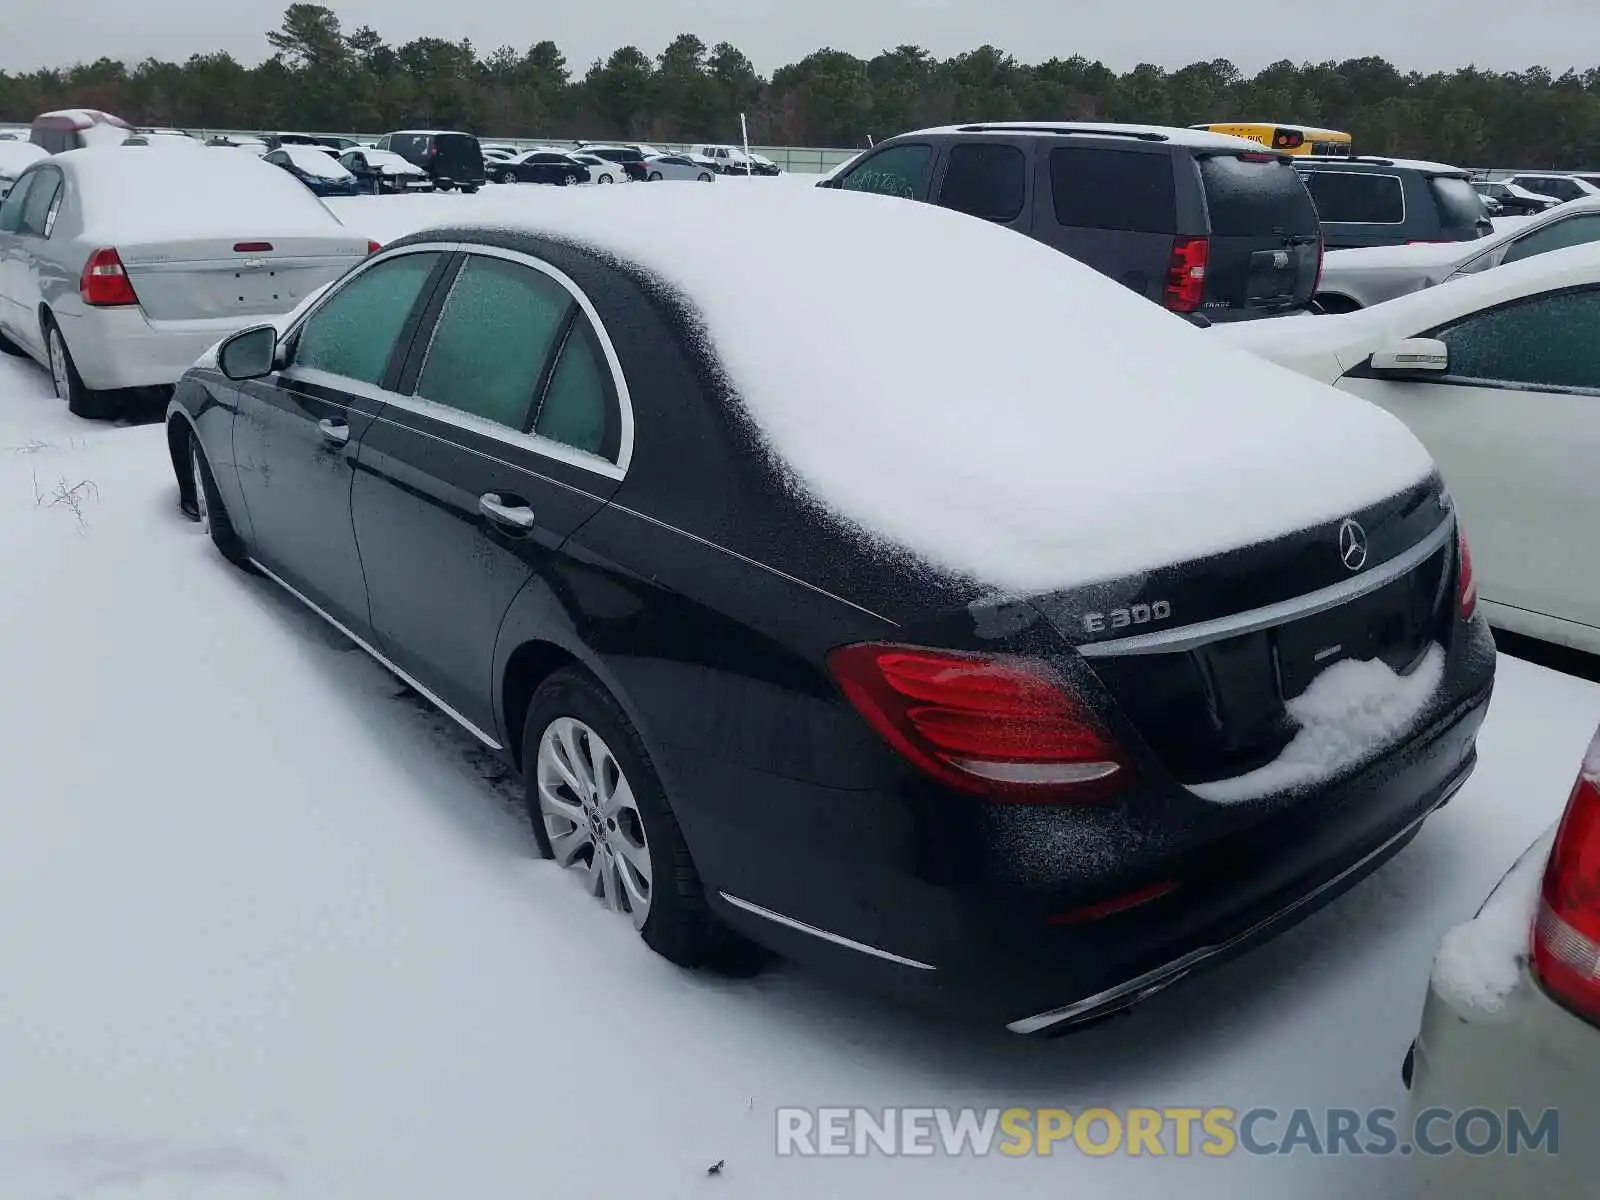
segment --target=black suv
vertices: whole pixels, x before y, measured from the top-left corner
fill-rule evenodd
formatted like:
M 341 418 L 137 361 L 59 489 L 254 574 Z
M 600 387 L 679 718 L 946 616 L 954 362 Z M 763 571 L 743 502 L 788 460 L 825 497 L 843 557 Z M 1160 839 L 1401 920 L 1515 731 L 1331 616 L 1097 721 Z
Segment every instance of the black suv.
M 1434 163 L 1365 156 L 1335 158 L 1307 156 L 1293 160 L 1318 208 L 1327 249 L 1334 249 L 1430 242 L 1469 241 L 1494 232 L 1487 208 L 1465 170 Z
M 1308 307 L 1319 275 L 1322 245 L 1316 210 L 1287 157 L 1235 138 L 1189 129 L 1067 123 L 984 123 L 904 134 L 879 144 L 818 186 L 888 194 L 934 203 L 1007 226 L 1054 247 L 1176 312 L 1227 321 L 1299 311 Z
M 408 130 L 389 133 L 379 139 L 376 148 L 396 153 L 427 172 L 436 189 L 446 191 L 459 187 L 463 192 L 474 193 L 486 182 L 485 166 L 478 139 L 471 134 L 453 131 Z

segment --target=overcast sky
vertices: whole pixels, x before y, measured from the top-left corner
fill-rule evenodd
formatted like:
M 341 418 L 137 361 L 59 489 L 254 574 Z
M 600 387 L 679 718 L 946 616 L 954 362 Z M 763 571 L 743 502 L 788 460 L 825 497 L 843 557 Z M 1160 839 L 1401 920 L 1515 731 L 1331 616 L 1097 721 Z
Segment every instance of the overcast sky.
M 725 39 L 742 48 L 763 74 L 825 45 L 866 56 L 900 43 L 918 43 L 943 58 L 989 41 L 1028 62 L 1080 53 L 1122 70 L 1144 60 L 1173 68 L 1195 60 L 1227 57 L 1249 72 L 1284 57 L 1298 61 L 1381 55 L 1407 69 L 1432 70 L 1474 63 L 1485 68 L 1518 69 L 1538 63 L 1559 71 L 1600 63 L 1600 3 L 1590 0 L 1100 0 L 1074 4 L 1053 0 L 586 0 L 582 3 L 481 0 L 345 0 L 331 4 L 348 30 L 369 23 L 393 44 L 421 36 L 471 39 L 483 52 L 506 43 L 521 49 L 544 38 L 556 41 L 577 73 L 619 45 L 631 43 L 654 55 L 678 32 L 694 32 L 710 45 Z M 0 70 L 28 69 L 108 56 L 133 62 L 150 55 L 181 60 L 196 52 L 224 49 L 250 65 L 267 56 L 266 30 L 277 26 L 288 0 L 69 0 L 59 5 L 0 0 Z

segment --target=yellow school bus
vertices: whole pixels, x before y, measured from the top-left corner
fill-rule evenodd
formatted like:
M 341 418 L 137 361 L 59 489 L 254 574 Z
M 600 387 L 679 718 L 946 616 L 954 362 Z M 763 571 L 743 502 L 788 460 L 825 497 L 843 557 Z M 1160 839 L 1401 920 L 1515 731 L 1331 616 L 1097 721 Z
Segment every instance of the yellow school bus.
M 1348 157 L 1351 153 L 1352 138 L 1348 132 L 1295 125 L 1259 122 L 1199 123 L 1191 127 L 1251 140 L 1280 153 L 1295 155 L 1311 155 Z

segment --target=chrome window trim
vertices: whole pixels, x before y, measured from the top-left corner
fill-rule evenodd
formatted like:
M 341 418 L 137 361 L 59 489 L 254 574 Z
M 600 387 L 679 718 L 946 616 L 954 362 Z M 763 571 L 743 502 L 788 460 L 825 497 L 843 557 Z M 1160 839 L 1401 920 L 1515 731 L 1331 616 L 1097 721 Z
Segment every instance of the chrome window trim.
M 537 271 L 558 284 L 569 294 L 591 326 L 612 377 L 618 412 L 618 460 L 614 462 L 536 434 L 516 430 L 420 396 L 415 390 L 420 383 L 432 345 L 431 339 L 411 394 L 390 401 L 401 407 L 528 451 L 619 481 L 625 478 L 632 457 L 634 442 L 634 419 L 630 393 L 616 350 L 594 305 L 575 282 L 558 268 L 526 253 L 489 245 L 459 244 L 454 248 L 466 255 L 500 259 Z M 447 294 L 439 312 L 441 320 L 451 297 Z M 460 275 L 459 270 L 451 283 L 452 293 Z
M 1455 531 L 1455 516 L 1447 515 L 1432 532 L 1409 549 L 1350 579 L 1283 601 L 1204 622 L 1120 638 L 1082 644 L 1075 648 L 1081 656 L 1095 658 L 1181 652 L 1323 612 L 1386 586 L 1411 571 L 1448 543 Z

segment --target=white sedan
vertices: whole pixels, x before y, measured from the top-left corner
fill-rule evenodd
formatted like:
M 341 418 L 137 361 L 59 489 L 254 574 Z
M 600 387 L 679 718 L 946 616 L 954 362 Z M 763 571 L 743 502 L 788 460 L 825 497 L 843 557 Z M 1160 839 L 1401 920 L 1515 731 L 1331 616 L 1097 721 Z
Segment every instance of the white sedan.
M 1600 653 L 1600 360 L 1600 242 L 1551 252 L 1348 314 L 1217 326 L 1210 334 L 1379 405 L 1404 421 L 1430 450 L 1458 503 L 1471 542 L 1480 596 L 1495 627 Z
M 225 335 L 291 310 L 307 294 L 361 261 L 375 245 L 342 225 L 319 200 L 287 173 L 248 154 L 183 154 L 120 146 L 67 152 L 35 163 L 21 175 L 0 208 L 0 351 L 33 357 L 50 372 L 56 392 L 77 416 L 108 417 L 117 412 L 117 389 L 173 384 L 197 358 Z
M 698 162 L 684 154 L 657 154 L 645 156 L 642 163 L 647 181 L 677 180 L 687 180 L 703 182 L 713 182 L 717 179 L 714 170 L 708 163 Z

